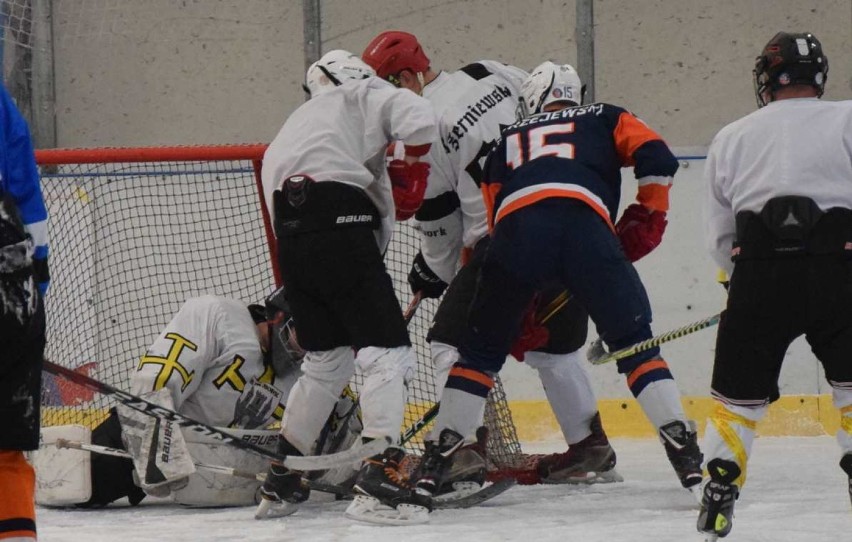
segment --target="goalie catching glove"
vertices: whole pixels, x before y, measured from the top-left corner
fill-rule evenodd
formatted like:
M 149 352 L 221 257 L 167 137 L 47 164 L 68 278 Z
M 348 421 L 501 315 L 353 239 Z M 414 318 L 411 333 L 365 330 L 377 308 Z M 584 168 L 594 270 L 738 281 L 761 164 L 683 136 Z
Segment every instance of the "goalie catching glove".
M 422 204 L 424 198 L 430 166 L 424 162 L 417 162 L 410 164 L 403 160 L 395 159 L 389 163 L 387 169 L 391 182 L 394 202 L 396 207 L 396 220 L 403 221 L 412 217 Z
M 627 207 L 615 226 L 617 235 L 627 258 L 632 262 L 637 261 L 651 252 L 661 243 L 663 234 L 667 225 L 666 212 L 648 209 L 643 204 L 635 203 Z
M 420 292 L 424 298 L 440 298 L 448 286 L 448 284 L 435 274 L 425 261 L 422 252 L 419 252 L 413 262 L 412 267 L 408 276 L 408 283 L 413 294 Z

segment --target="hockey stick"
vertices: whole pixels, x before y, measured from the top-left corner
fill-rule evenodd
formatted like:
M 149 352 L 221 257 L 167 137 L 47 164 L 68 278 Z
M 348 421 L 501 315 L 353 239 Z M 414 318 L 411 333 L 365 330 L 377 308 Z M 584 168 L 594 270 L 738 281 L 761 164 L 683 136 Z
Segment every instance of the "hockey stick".
M 103 394 L 113 396 L 121 403 L 135 410 L 168 422 L 172 422 L 204 435 L 210 436 L 239 448 L 250 451 L 281 463 L 288 468 L 301 471 L 324 470 L 358 461 L 381 452 L 387 447 L 389 440 L 376 439 L 355 450 L 350 450 L 322 456 L 288 456 L 275 453 L 236 437 L 211 425 L 205 424 L 107 384 L 44 359 L 44 370 L 67 379 L 74 383 Z
M 606 352 L 598 338 L 587 352 L 587 360 L 594 365 L 599 365 L 625 358 L 640 352 L 645 351 L 665 343 L 695 332 L 718 324 L 720 320 L 721 314 L 717 314 L 640 342 L 628 347 L 612 352 Z
M 540 325 L 544 324 L 548 321 L 567 305 L 572 296 L 567 290 L 564 290 L 552 300 L 542 309 L 537 313 L 536 318 Z M 439 402 L 433 405 L 422 417 L 414 422 L 400 437 L 400 444 L 403 445 L 413 438 L 427 425 L 434 420 L 438 413 L 440 404 Z
M 93 444 L 88 444 L 80 442 L 59 438 L 51 444 L 58 448 L 83 450 L 103 455 L 132 459 L 133 457 L 129 452 L 116 448 Z M 254 473 L 229 467 L 198 462 L 194 462 L 194 465 L 199 468 L 241 478 L 252 479 L 262 482 L 267 477 L 262 473 Z

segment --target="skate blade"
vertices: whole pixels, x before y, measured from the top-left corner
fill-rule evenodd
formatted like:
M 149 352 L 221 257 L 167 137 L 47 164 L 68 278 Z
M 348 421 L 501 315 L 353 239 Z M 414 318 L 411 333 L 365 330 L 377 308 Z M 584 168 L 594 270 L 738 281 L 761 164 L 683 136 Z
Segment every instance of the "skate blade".
M 383 525 L 412 525 L 426 523 L 429 519 L 429 512 L 425 507 L 411 504 L 401 504 L 394 508 L 384 505 L 376 498 L 364 495 L 356 495 L 345 511 L 345 516 L 351 519 L 367 523 Z
M 299 506 L 298 504 L 286 502 L 277 502 L 267 499 L 262 499 L 257 508 L 254 517 L 258 520 L 271 519 L 288 516 L 293 514 L 298 510 Z

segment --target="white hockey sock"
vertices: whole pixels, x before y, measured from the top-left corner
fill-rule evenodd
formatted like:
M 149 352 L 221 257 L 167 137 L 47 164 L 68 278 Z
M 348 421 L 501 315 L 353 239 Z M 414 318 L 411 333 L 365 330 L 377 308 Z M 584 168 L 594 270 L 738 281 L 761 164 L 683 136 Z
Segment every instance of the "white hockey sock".
M 566 441 L 570 445 L 581 441 L 591 434 L 590 423 L 598 410 L 597 403 L 589 378 L 582 361 L 582 355 L 577 351 L 567 354 L 550 354 L 531 351 L 526 354 L 526 363 L 537 370 L 548 400 Z
M 341 347 L 327 351 L 306 353 L 301 369 L 303 373 L 290 392 L 281 424 L 281 434 L 294 446 L 304 454 L 309 454 L 329 415 L 336 404 L 340 394 L 354 373 L 353 353 L 351 347 Z
M 435 423 L 435 427 L 430 434 L 437 439 L 443 429 L 448 428 L 460 434 L 468 441 L 474 441 L 476 431 L 483 423 L 486 398 L 453 388 L 444 388 L 440 404 L 440 409 Z
M 707 424 L 702 449 L 704 453 L 705 464 L 711 460 L 717 458 L 733 461 L 739 466 L 742 472 L 735 482 L 741 489 L 745 481 L 747 462 L 754 439 L 757 423 L 765 414 L 768 407 L 746 407 L 733 405 L 716 401 L 716 406 Z
M 639 404 L 654 427 L 658 429 L 668 423 L 675 421 L 681 421 L 685 423 L 687 419 L 682 406 L 680 393 L 674 379 L 664 379 L 651 382 L 643 389 L 637 397 Z
M 401 426 L 403 421 L 408 381 L 413 377 L 416 361 L 413 349 L 409 347 L 386 348 L 382 347 L 367 347 L 360 349 L 356 357 L 356 364 L 364 376 L 364 384 L 360 392 L 360 398 L 363 420 L 362 436 L 376 438 L 391 437 L 393 442 L 398 442 Z
M 833 402 L 835 407 L 839 410 L 841 415 L 840 426 L 837 435 L 837 440 L 843 454 L 852 454 L 852 390 L 833 387 Z
M 432 357 L 433 368 L 435 372 L 435 385 L 438 391 L 442 389 L 446 383 L 449 372 L 454 364 L 459 361 L 459 356 L 458 351 L 454 346 L 444 343 L 434 341 L 430 343 L 430 349 Z

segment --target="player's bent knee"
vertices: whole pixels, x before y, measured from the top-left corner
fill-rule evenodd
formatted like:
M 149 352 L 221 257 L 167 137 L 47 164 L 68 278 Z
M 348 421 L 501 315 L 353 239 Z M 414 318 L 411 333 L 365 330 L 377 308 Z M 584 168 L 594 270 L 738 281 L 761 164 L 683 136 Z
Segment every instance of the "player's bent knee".
M 365 377 L 376 376 L 384 380 L 389 381 L 401 374 L 406 384 L 413 378 L 416 364 L 416 359 L 413 348 L 408 346 L 390 348 L 384 347 L 366 347 L 359 350 L 357 354 L 355 364 Z
M 459 356 L 457 348 L 448 344 L 436 341 L 430 342 L 430 347 L 432 358 L 434 368 L 436 372 L 447 372 L 459 360 Z
M 314 351 L 306 353 L 301 367 L 303 374 L 315 380 L 326 382 L 348 382 L 354 373 L 355 367 L 353 361 L 353 355 L 351 347 L 339 347 L 331 350 L 318 352 Z

